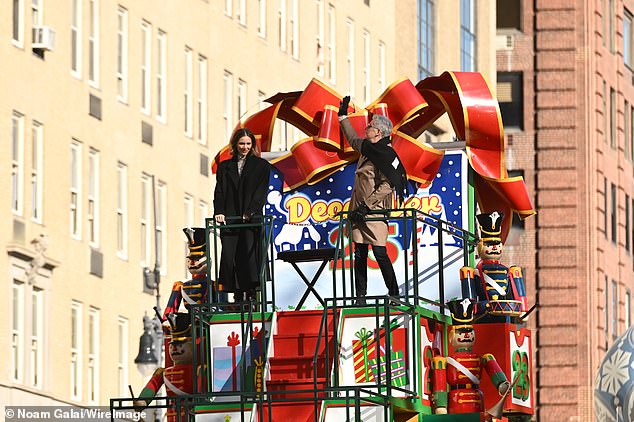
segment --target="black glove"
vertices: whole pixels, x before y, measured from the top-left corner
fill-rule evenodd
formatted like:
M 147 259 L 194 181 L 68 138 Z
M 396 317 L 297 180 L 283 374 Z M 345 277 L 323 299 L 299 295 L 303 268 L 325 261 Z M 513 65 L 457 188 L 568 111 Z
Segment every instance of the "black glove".
M 349 213 L 349 220 L 354 223 L 359 223 L 364 221 L 364 218 L 368 213 L 370 211 L 368 206 L 363 202 L 359 204 L 357 208 Z
M 350 100 L 350 96 L 345 96 L 340 103 L 340 107 L 338 112 L 338 116 L 346 116 L 348 113 L 348 108 Z

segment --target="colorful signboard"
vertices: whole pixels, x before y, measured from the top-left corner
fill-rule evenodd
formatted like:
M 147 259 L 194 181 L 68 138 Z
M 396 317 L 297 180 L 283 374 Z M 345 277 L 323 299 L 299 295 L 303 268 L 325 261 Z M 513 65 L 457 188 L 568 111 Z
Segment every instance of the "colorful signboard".
M 314 185 L 306 185 L 282 194 L 282 176 L 276 172 L 272 175 L 265 212 L 275 217 L 273 228 L 274 256 L 279 252 L 332 247 L 336 247 L 339 230 L 339 212 L 348 209 L 357 164 L 350 164 Z M 394 266 L 402 295 L 407 287 L 413 294 L 413 280 L 418 280 L 419 296 L 435 300 L 439 298 L 439 262 L 443 262 L 443 271 L 445 283 L 445 299 L 460 296 L 459 268 L 463 265 L 462 241 L 461 234 L 439 233 L 434 226 L 418 222 L 415 237 L 418 248 L 418 274 L 413 276 L 414 260 L 411 240 L 413 236 L 411 223 L 394 214 L 389 221 L 388 254 Z M 405 208 L 414 208 L 460 227 L 468 227 L 467 160 L 464 152 L 456 151 L 446 153 L 434 182 L 428 188 L 416 190 L 411 184 L 411 194 L 404 204 Z M 275 264 L 275 282 L 276 304 L 280 309 L 294 309 L 306 289 L 304 284 L 291 264 L 276 259 Z M 317 280 L 316 288 L 322 298 L 334 297 L 333 284 L 333 271 L 337 271 L 337 292 L 341 295 L 341 268 L 335 269 L 332 262 Z M 368 295 L 383 295 L 387 293 L 378 265 L 370 252 L 368 279 Z M 318 269 L 320 261 L 299 264 L 309 280 Z M 306 310 L 319 307 L 319 301 L 310 294 L 305 304 Z M 345 241 L 346 267 L 350 265 L 351 246 Z M 443 246 L 443 256 L 439 258 L 439 241 Z

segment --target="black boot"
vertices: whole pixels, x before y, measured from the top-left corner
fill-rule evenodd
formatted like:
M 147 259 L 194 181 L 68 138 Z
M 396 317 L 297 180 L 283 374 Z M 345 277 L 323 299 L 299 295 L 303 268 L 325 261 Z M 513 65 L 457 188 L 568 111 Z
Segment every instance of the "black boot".
M 368 244 L 363 244 L 355 243 L 354 260 L 355 289 L 357 298 L 354 303 L 362 306 L 366 305 L 366 301 L 365 297 L 367 293 L 367 264 Z

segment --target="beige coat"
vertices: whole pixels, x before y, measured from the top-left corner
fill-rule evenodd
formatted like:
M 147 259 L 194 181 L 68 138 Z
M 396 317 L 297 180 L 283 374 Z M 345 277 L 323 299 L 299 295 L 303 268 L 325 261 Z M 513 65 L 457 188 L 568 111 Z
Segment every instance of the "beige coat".
M 391 208 L 393 201 L 393 190 L 388 180 L 368 158 L 362 155 L 358 161 L 350 203 L 349 210 L 355 210 L 361 202 L 365 202 L 370 210 L 379 210 Z M 385 246 L 388 234 L 388 226 L 386 221 L 369 221 L 353 225 L 352 238 L 353 242 L 380 246 Z M 360 153 L 362 142 L 369 142 L 358 136 L 348 119 L 342 119 L 340 125 L 349 144 Z

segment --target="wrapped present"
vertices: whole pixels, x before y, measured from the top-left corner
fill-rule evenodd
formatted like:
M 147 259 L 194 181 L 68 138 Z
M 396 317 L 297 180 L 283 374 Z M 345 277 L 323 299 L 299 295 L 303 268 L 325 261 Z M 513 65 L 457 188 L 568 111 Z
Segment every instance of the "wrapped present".
M 371 337 L 372 333 L 365 328 L 362 328 L 354 334 L 358 339 L 352 341 L 355 383 L 373 382 L 374 378 L 369 365 L 369 360 L 376 352 L 374 339 Z
M 390 369 L 392 380 L 392 386 L 402 387 L 407 384 L 407 378 L 404 355 L 403 351 L 392 351 L 390 354 Z M 386 357 L 383 353 L 379 358 L 378 363 L 376 358 L 370 360 L 369 363 L 372 373 L 375 379 L 380 379 L 383 384 L 387 378 L 387 369 Z

